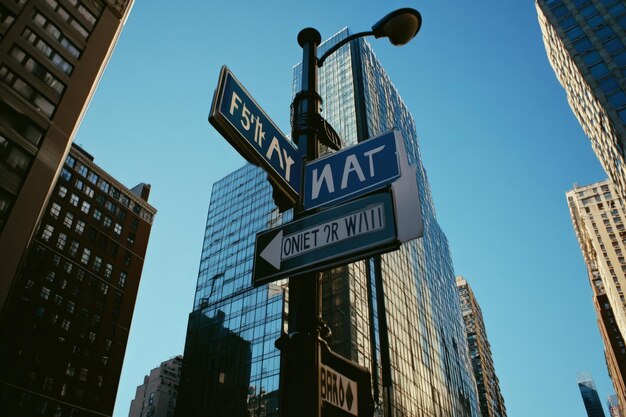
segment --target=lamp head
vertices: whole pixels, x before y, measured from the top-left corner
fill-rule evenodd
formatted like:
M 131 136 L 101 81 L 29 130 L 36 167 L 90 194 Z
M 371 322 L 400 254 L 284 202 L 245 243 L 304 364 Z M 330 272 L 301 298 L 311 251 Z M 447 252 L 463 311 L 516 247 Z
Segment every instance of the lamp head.
M 392 44 L 398 46 L 406 44 L 417 34 L 420 29 L 422 21 L 421 15 L 417 10 L 410 8 L 401 8 L 390 13 L 384 17 L 378 22 L 372 26 L 372 32 L 376 38 L 388 37 Z

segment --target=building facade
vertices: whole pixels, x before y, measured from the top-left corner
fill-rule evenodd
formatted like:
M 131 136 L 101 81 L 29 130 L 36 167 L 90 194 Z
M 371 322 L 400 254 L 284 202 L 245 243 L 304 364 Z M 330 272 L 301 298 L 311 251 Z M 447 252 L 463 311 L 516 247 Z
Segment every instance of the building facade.
M 545 46 L 549 60 L 560 82 L 566 91 L 569 104 L 591 142 L 592 147 L 606 172 L 615 185 L 622 199 L 626 198 L 626 163 L 624 151 L 626 138 L 626 0 L 536 0 L 537 9 Z
M 488 340 L 481 309 L 471 288 L 464 277 L 456 276 L 456 283 L 461 305 L 467 338 L 468 348 L 477 385 L 480 408 L 482 417 L 507 417 L 506 410 L 494 366 L 490 345 Z
M 626 282 L 626 213 L 622 201 L 618 196 L 610 179 L 602 182 L 583 187 L 577 186 L 566 194 L 574 228 L 587 268 L 598 325 L 604 344 L 607 367 L 623 412 L 626 402 L 626 349 L 624 345 L 624 336 L 626 332 L 626 299 L 624 293 Z
M 368 43 L 361 39 L 342 47 L 327 59 L 320 71 L 320 93 L 323 99 L 323 115 L 341 136 L 345 147 L 395 128 L 402 132 L 410 162 L 418 166 L 417 173 L 425 232 L 424 237 L 406 244 L 398 251 L 382 256 L 378 268 L 373 260 L 361 261 L 324 272 L 322 286 L 322 316 L 333 332 L 329 343 L 333 351 L 372 370 L 374 400 L 380 405 L 382 401 L 380 334 L 378 326 L 375 281 L 376 270 L 381 272 L 384 284 L 393 384 L 393 407 L 397 416 L 434 416 L 477 417 L 479 413 L 451 259 L 446 238 L 437 223 L 426 173 L 422 165 L 414 120 Z M 251 288 L 252 259 L 254 251 L 255 233 L 290 220 L 291 213 L 280 214 L 273 203 L 271 189 L 262 170 L 247 165 L 213 185 L 194 304 L 189 323 L 177 416 L 199 416 L 211 408 L 216 415 L 241 416 L 277 416 L 280 352 L 273 345 L 283 331 L 288 331 L 285 318 L 289 308 L 285 282 L 281 281 L 257 288 Z M 217 345 L 223 354 L 239 351 L 244 340 L 251 344 L 251 360 L 221 377 L 212 370 L 219 355 L 211 352 Z M 227 413 L 221 403 L 207 399 L 200 394 L 227 388 L 229 376 L 239 390 L 248 389 L 246 397 L 235 394 L 248 405 Z M 349 34 L 345 28 L 319 47 L 319 54 Z M 211 329 L 221 313 L 224 327 L 241 340 Z M 299 92 L 301 67 L 294 67 L 293 93 Z M 197 369 L 196 361 L 206 368 L 203 373 Z M 240 377 L 250 374 L 246 385 Z
M 0 266 L 0 315 L 13 283 L 18 269 L 67 155 L 72 141 L 114 47 L 134 0 L 11 0 L 0 3 Z
M 588 417 L 606 417 L 593 379 L 590 372 L 578 372 L 576 376 L 578 385 Z
M 151 370 L 150 374 L 145 376 L 143 384 L 137 387 L 135 398 L 131 402 L 129 413 L 129 417 L 172 417 L 174 414 L 180 380 L 180 373 L 183 361 L 183 356 L 177 356 L 161 363 L 160 366 Z
M 92 156 L 73 144 L 27 253 L 24 265 L 18 273 L 14 290 L 7 301 L 6 312 L 0 321 L 0 354 L 6 364 L 0 368 L 0 416 L 108 416 L 112 414 L 142 269 L 155 209 L 147 203 L 150 187 L 142 183 L 129 190 L 95 164 Z

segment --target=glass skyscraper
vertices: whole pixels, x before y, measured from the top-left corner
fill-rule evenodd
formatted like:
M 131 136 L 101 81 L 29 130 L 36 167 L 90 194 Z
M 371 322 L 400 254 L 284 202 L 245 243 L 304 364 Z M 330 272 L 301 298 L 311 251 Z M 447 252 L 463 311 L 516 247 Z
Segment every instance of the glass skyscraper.
M 588 417 L 606 417 L 599 398 L 594 380 L 589 372 L 577 372 L 577 380 L 578 384 Z
M 368 43 L 360 38 L 341 48 L 327 59 L 320 71 L 320 93 L 323 99 L 323 115 L 340 135 L 345 148 L 394 128 L 402 131 L 410 163 L 416 164 L 425 237 L 406 243 L 400 250 L 381 256 L 380 271 L 384 282 L 395 412 L 397 416 L 440 417 L 479 417 L 475 384 L 470 365 L 463 322 L 447 240 L 437 222 L 426 173 L 422 166 L 414 120 Z M 285 328 L 288 305 L 286 280 L 257 288 L 250 287 L 255 233 L 289 220 L 291 213 L 280 214 L 273 203 L 271 189 L 262 170 L 246 165 L 213 185 L 193 311 L 190 316 L 176 416 L 199 416 L 211 409 L 214 415 L 243 416 L 277 416 L 280 353 L 273 345 Z M 331 347 L 337 353 L 372 370 L 373 395 L 379 405 L 382 401 L 380 335 L 377 318 L 374 260 L 366 260 L 325 271 L 322 284 L 323 318 L 332 330 Z M 319 54 L 350 33 L 345 28 L 319 47 Z M 294 66 L 293 93 L 299 92 L 301 68 Z
M 622 199 L 626 199 L 626 163 L 624 151 L 626 140 L 626 0 L 535 0 L 544 42 L 549 60 L 561 84 L 565 88 L 570 106 L 590 139 L 592 147 L 606 172 L 615 185 Z

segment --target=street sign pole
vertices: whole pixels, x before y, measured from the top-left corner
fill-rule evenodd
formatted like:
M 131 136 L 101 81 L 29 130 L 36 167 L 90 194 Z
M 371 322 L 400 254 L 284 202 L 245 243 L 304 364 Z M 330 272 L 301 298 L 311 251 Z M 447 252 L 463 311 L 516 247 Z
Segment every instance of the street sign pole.
M 289 279 L 289 309 L 288 320 L 289 334 L 283 336 L 275 343 L 281 351 L 280 404 L 281 417 L 321 417 L 321 408 L 319 397 L 320 336 L 321 330 L 321 273 L 308 273 Z M 296 97 L 293 104 L 292 135 L 300 151 L 303 162 L 315 160 L 319 155 L 317 133 L 313 126 L 312 122 L 320 112 L 321 98 L 318 93 L 317 48 L 321 41 L 321 36 L 318 31 L 312 28 L 305 28 L 298 34 L 298 42 L 303 50 L 301 91 Z M 301 197 L 294 211 L 294 220 L 303 217 L 303 205 Z

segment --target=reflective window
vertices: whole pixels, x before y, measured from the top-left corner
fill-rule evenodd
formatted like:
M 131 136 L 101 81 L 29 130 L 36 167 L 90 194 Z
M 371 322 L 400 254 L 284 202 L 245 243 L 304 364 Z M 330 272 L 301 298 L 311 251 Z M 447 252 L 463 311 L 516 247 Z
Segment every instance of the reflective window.
M 55 110 L 55 106 L 37 90 L 35 89 L 28 83 L 5 66 L 1 66 L 0 69 L 0 79 L 2 81 L 30 103 L 36 109 L 40 111 L 49 118 L 51 117 Z
M 570 40 L 574 41 L 575 40 L 584 35 L 584 34 L 580 26 L 576 26 L 566 32 L 566 34 Z
M 36 10 L 33 13 L 33 20 L 36 24 L 42 28 L 61 44 L 65 49 L 69 53 L 76 58 L 80 57 L 81 51 L 78 47 L 65 36 L 58 27 L 51 22 L 43 15 Z
M 26 28 L 23 33 L 23 36 L 43 54 L 47 58 L 58 68 L 62 71 L 70 76 L 73 70 L 73 66 L 54 49 L 50 45 L 44 41 L 37 35 L 28 28 Z
M 597 10 L 593 4 L 588 4 L 580 9 L 579 11 L 581 15 L 585 17 L 589 17 L 597 13 Z
M 609 71 L 607 66 L 604 63 L 600 62 L 590 67 L 589 69 L 594 77 L 597 79 L 599 79 L 607 75 L 608 75 Z
M 22 48 L 15 46 L 11 51 L 11 55 L 29 72 L 33 74 L 41 80 L 56 92 L 59 94 L 63 93 L 65 86 L 61 81 L 37 61 L 28 55 Z

